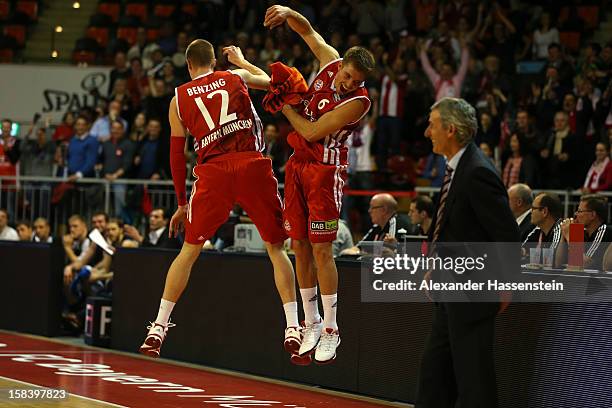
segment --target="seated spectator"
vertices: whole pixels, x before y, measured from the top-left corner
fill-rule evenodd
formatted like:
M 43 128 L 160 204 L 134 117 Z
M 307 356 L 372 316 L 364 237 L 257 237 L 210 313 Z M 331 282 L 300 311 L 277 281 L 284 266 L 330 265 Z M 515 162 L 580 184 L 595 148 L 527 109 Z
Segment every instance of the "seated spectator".
M 612 160 L 610 160 L 610 148 L 608 144 L 604 142 L 597 143 L 595 152 L 596 158 L 589 170 L 586 176 L 582 189 L 583 192 L 588 193 L 602 191 L 608 191 L 612 189 Z
M 502 177 L 504 185 L 508 188 L 518 183 L 524 183 L 530 185 L 537 185 L 538 170 L 536 161 L 534 157 L 526 153 L 524 144 L 520 137 L 515 132 L 510 139 L 510 155 L 506 160 L 506 162 L 503 168 Z
M 369 213 L 373 225 L 360 242 L 356 246 L 343 250 L 340 255 L 359 255 L 362 251 L 361 245 L 369 241 L 381 241 L 391 244 L 396 244 L 401 241 L 406 234 L 412 230 L 413 226 L 407 218 L 397 213 L 398 204 L 394 197 L 387 193 L 383 193 L 374 195 L 370 201 Z
M 606 224 L 607 217 L 608 213 L 607 208 L 607 199 L 603 196 L 592 194 L 582 196 L 574 218 L 565 219 L 561 224 L 562 239 L 559 246 L 555 259 L 555 265 L 559 266 L 566 262 L 567 254 L 567 244 L 569 241 L 569 227 L 571 223 L 579 223 L 584 225 L 584 241 L 585 245 L 584 260 L 584 267 L 603 270 L 604 255 L 607 249 L 608 244 L 612 241 L 612 227 Z
M 531 221 L 531 217 L 533 198 L 533 194 L 531 189 L 528 185 L 519 183 L 520 184 L 515 184 L 508 189 L 509 205 L 519 227 L 521 243 L 525 241 L 528 235 L 532 232 L 535 227 Z
M 130 225 L 125 225 L 124 230 L 126 236 L 136 242 L 136 246 L 161 248 L 170 249 L 180 249 L 182 245 L 180 241 L 175 237 L 169 237 L 167 226 L 170 220 L 170 215 L 167 209 L 160 208 L 156 208 L 149 214 L 149 226 L 147 234 L 143 237 L 137 229 Z M 123 246 L 132 246 L 131 244 Z
M 534 247 L 540 248 L 547 247 L 556 251 L 561 239 L 561 227 L 560 227 L 562 212 L 562 204 L 557 196 L 547 193 L 541 193 L 535 199 L 532 204 L 531 221 L 536 227 L 527 236 L 522 245 L 525 255 L 529 253 L 528 249 Z
M 425 195 L 418 195 L 410 204 L 408 215 L 413 226 L 412 230 L 408 232 L 412 233 L 411 234 L 427 236 L 431 226 L 434 209 L 434 205 L 431 198 Z
M 35 220 L 33 225 L 35 234 L 33 239 L 35 242 L 50 243 L 54 243 L 54 238 L 51 234 L 51 227 L 47 219 L 42 217 L 40 217 Z
M 347 223 L 343 219 L 339 219 L 338 224 L 338 228 L 337 235 L 336 239 L 332 242 L 332 248 L 333 256 L 335 257 L 340 256 L 341 252 L 354 246 L 352 235 Z
M 112 255 L 104 251 L 102 260 L 92 267 L 90 267 L 88 272 L 83 272 L 82 278 L 87 278 L 87 285 L 86 286 L 88 294 L 96 296 L 105 295 L 109 295 L 112 290 L 110 283 L 113 277 L 112 264 Z M 124 234 L 124 223 L 119 219 L 113 218 L 108 220 L 106 232 L 108 234 L 106 239 L 109 245 L 116 249 L 122 247 L 127 240 Z
M 20 241 L 23 241 L 28 242 L 33 241 L 34 234 L 33 233 L 32 227 L 29 221 L 24 220 L 21 220 L 16 224 L 16 228 L 19 238 Z
M 0 208 L 0 240 L 6 240 L 15 241 L 19 240 L 19 236 L 16 230 L 9 226 L 8 225 L 8 213 L 6 209 Z

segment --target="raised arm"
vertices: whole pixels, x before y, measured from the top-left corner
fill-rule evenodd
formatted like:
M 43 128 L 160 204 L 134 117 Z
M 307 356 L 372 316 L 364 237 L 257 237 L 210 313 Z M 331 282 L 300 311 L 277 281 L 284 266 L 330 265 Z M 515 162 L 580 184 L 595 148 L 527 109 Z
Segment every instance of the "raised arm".
M 287 105 L 283 107 L 282 112 L 286 117 L 297 132 L 309 142 L 315 142 L 340 129 L 348 124 L 356 122 L 365 114 L 364 110 L 366 107 L 362 101 L 354 100 L 324 114 L 317 120 L 312 122 L 299 115 L 291 106 Z
M 240 68 L 232 71 L 243 79 L 250 88 L 264 90 L 268 88 L 270 81 L 268 74 L 258 67 L 252 64 L 245 59 L 239 47 L 233 46 L 229 46 L 223 48 L 223 54 L 227 57 L 229 62 Z
M 312 27 L 309 21 L 302 15 L 291 8 L 275 5 L 267 9 L 264 21 L 264 26 L 272 29 L 282 24 L 286 21 L 291 29 L 300 35 L 320 62 L 321 67 L 332 61 L 339 58 L 339 53 L 324 40 Z

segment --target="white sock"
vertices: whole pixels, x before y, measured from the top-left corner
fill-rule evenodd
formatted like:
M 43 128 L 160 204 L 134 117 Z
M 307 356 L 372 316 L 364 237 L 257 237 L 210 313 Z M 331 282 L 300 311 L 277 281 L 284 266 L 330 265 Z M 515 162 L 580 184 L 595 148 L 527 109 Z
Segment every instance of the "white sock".
M 318 308 L 318 303 L 317 286 L 310 288 L 300 289 L 300 292 L 302 300 L 305 317 L 305 322 L 308 324 L 319 322 L 321 319 Z
M 324 313 L 324 317 L 323 328 L 331 328 L 337 331 L 338 327 L 336 320 L 337 304 L 337 297 L 338 299 L 337 293 L 330 295 L 321 295 Z
M 286 322 L 286 327 L 299 327 L 298 316 L 298 306 L 296 301 L 292 302 L 284 303 L 283 307 L 285 312 Z
M 169 301 L 162 298 L 160 304 L 158 315 L 155 322 L 162 325 L 167 326 L 172 310 L 176 303 Z

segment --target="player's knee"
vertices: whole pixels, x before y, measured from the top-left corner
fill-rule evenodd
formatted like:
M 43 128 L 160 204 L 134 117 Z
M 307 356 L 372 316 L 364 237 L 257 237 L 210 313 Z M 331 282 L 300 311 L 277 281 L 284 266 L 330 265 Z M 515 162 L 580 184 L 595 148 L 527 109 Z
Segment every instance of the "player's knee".
M 325 262 L 333 261 L 333 257 L 332 244 L 330 241 L 325 243 L 313 243 L 312 246 L 313 250 L 313 254 L 318 264 L 322 264 L 320 263 Z
M 297 257 L 310 255 L 311 251 L 311 245 L 309 241 L 307 240 L 292 240 L 292 248 L 294 252 Z

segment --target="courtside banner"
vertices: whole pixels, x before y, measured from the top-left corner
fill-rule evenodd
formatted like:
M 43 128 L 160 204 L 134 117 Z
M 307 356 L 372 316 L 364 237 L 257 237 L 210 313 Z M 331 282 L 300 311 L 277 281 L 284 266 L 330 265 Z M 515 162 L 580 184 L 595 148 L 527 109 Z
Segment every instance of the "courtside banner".
M 99 97 L 94 94 L 96 89 L 100 95 L 107 95 L 110 67 L 87 67 L 44 65 L 26 65 L 0 64 L 0 75 L 2 86 L 0 94 L 0 108 L 3 116 L 17 122 L 31 121 L 34 113 L 38 112 L 45 117 L 50 116 L 53 123 L 60 123 L 63 114 L 67 111 L 77 111 L 86 106 L 94 107 Z
M 533 246 L 523 246 L 519 243 L 488 242 L 484 243 L 437 243 L 427 253 L 423 253 L 423 243 L 394 243 L 370 242 L 359 244 L 363 253 L 361 260 L 361 296 L 363 302 L 514 302 L 576 302 L 595 303 L 612 301 L 612 271 L 604 271 L 600 260 L 594 263 L 588 258 L 589 250 L 584 247 L 579 248 L 585 254 L 585 268 L 577 268 L 567 265 L 567 246 L 556 249 L 538 247 L 536 242 Z M 602 242 L 603 247 L 607 248 L 611 244 Z

